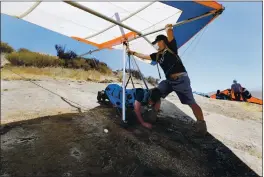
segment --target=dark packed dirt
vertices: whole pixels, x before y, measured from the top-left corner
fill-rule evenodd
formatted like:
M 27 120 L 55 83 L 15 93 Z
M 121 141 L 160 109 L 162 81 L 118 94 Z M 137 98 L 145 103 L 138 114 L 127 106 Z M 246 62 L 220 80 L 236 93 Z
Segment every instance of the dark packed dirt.
M 63 176 L 67 177 L 72 176 L 100 177 L 104 176 L 109 177 L 134 177 L 153 176 L 157 177 L 172 176 L 180 177 L 185 176 L 192 177 L 235 176 L 258 176 L 230 150 L 218 140 L 208 133 L 205 137 L 196 136 L 192 128 L 192 120 L 186 116 L 186 121 L 177 119 L 170 117 L 159 117 L 158 121 L 152 130 L 147 130 L 136 124 L 131 125 L 129 128 L 125 129 L 119 125 L 120 120 L 116 110 L 107 106 L 99 106 L 85 113 L 79 114 L 65 114 L 53 116 L 48 116 L 36 119 L 7 124 L 1 127 L 1 176 Z M 108 133 L 104 133 L 104 129 L 108 129 Z

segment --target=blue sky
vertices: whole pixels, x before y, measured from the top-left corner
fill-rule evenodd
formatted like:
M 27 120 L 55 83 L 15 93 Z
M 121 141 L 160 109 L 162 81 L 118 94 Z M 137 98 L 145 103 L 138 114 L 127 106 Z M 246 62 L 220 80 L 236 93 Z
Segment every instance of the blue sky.
M 233 79 L 237 79 L 241 84 L 250 90 L 262 89 L 262 2 L 221 2 L 226 8 L 222 15 L 215 20 L 202 31 L 198 35 L 195 40 L 191 40 L 178 51 L 182 55 L 182 59 L 191 79 L 193 90 L 203 92 L 209 92 L 230 87 Z M 16 49 L 22 48 L 27 48 L 34 51 L 55 55 L 56 53 L 54 46 L 56 44 L 66 45 L 66 48 L 73 50 L 78 54 L 86 52 L 93 48 L 89 46 L 62 35 L 50 31 L 18 19 L 1 14 L 1 40 L 8 43 Z M 113 69 L 120 69 L 122 65 L 121 60 L 122 56 L 122 52 L 115 50 L 105 50 L 92 55 L 101 61 L 105 62 Z M 139 61 L 140 68 L 144 75 L 158 77 L 157 68 Z

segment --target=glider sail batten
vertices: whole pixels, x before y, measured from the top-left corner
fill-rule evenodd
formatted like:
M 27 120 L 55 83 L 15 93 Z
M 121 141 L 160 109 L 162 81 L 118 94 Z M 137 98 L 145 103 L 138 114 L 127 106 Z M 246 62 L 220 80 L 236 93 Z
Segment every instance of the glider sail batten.
M 111 22 L 72 6 L 64 2 L 43 2 L 36 4 L 36 2 L 2 2 L 1 13 L 18 17 L 22 15 L 24 20 L 45 28 L 59 33 L 96 47 L 97 48 L 110 48 L 112 47 L 121 49 L 122 45 L 117 45 L 122 43 L 122 36 L 120 33 L 119 27 Z M 131 29 L 124 29 L 125 33 L 132 39 L 139 35 L 138 33 L 147 33 L 162 28 L 169 23 L 173 24 L 177 22 L 201 15 L 207 12 L 222 9 L 221 5 L 215 2 L 192 2 L 170 1 L 160 2 L 156 1 L 151 3 L 149 2 L 78 2 L 81 6 L 88 7 L 93 11 L 115 20 L 114 14 L 118 13 L 122 23 Z M 174 29 L 174 32 L 179 46 L 181 46 L 192 37 L 213 19 L 215 15 L 211 15 L 202 19 L 196 20 L 187 24 L 182 25 Z M 130 47 L 140 52 L 146 53 L 150 53 L 155 51 L 153 47 L 149 44 L 149 41 L 153 41 L 157 34 L 165 34 L 165 31 L 162 31 L 149 35 L 145 38 L 148 42 L 140 37 L 130 43 Z

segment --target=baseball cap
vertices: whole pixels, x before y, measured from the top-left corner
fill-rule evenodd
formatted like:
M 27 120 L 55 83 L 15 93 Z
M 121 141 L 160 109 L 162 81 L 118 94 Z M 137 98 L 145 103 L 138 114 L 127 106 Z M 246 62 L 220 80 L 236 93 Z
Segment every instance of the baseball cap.
M 163 40 L 165 42 L 169 41 L 168 40 L 166 36 L 164 35 L 158 35 L 155 40 L 155 41 L 152 42 L 153 46 L 154 45 L 159 41 Z

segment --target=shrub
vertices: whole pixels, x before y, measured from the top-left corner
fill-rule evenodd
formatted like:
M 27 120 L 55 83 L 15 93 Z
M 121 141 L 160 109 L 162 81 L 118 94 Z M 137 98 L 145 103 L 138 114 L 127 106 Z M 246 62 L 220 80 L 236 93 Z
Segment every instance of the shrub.
M 155 77 L 152 77 L 150 76 L 146 78 L 147 82 L 154 86 L 157 85 L 159 80 L 154 78 Z
M 105 65 L 100 63 L 97 68 L 98 68 L 98 71 L 105 74 L 112 74 L 112 70 Z
M 5 42 L 1 42 L 1 49 L 0 47 L 1 53 L 11 53 L 15 51 L 13 48 L 6 43 Z
M 140 72 L 137 70 L 130 69 L 130 70 L 129 69 L 126 69 L 126 73 L 128 73 L 131 72 L 132 75 L 135 78 L 140 80 L 143 80 L 141 79 L 141 75 Z M 142 75 L 143 75 L 143 74 Z M 144 77 L 144 76 L 143 76 Z
M 25 48 L 22 48 L 18 49 L 18 52 L 31 52 L 31 51 Z
M 58 57 L 48 55 L 30 51 L 30 50 L 24 48 L 20 48 L 17 52 L 13 52 L 7 55 L 6 57 L 9 62 L 13 65 L 18 66 L 30 66 L 42 68 L 45 67 L 61 67 L 79 69 L 83 69 L 87 71 L 93 69 L 97 70 L 99 72 L 106 74 L 112 74 L 112 72 L 110 68 L 105 63 L 95 59 L 78 58 L 76 54 L 73 51 L 65 52 L 65 49 L 60 46 L 56 45 L 55 48 L 56 48 Z
M 25 52 L 15 52 L 11 53 L 6 56 L 7 60 L 13 65 L 20 66 L 27 66 L 44 67 L 49 67 L 47 66 L 55 67 L 62 66 L 64 65 L 64 61 L 53 56 L 31 52 L 23 51 Z
M 73 59 L 77 57 L 77 54 L 74 52 L 70 50 L 66 52 L 65 49 L 65 47 L 63 47 L 60 45 L 55 45 L 55 48 L 57 52 L 57 56 L 61 59 L 68 60 Z

